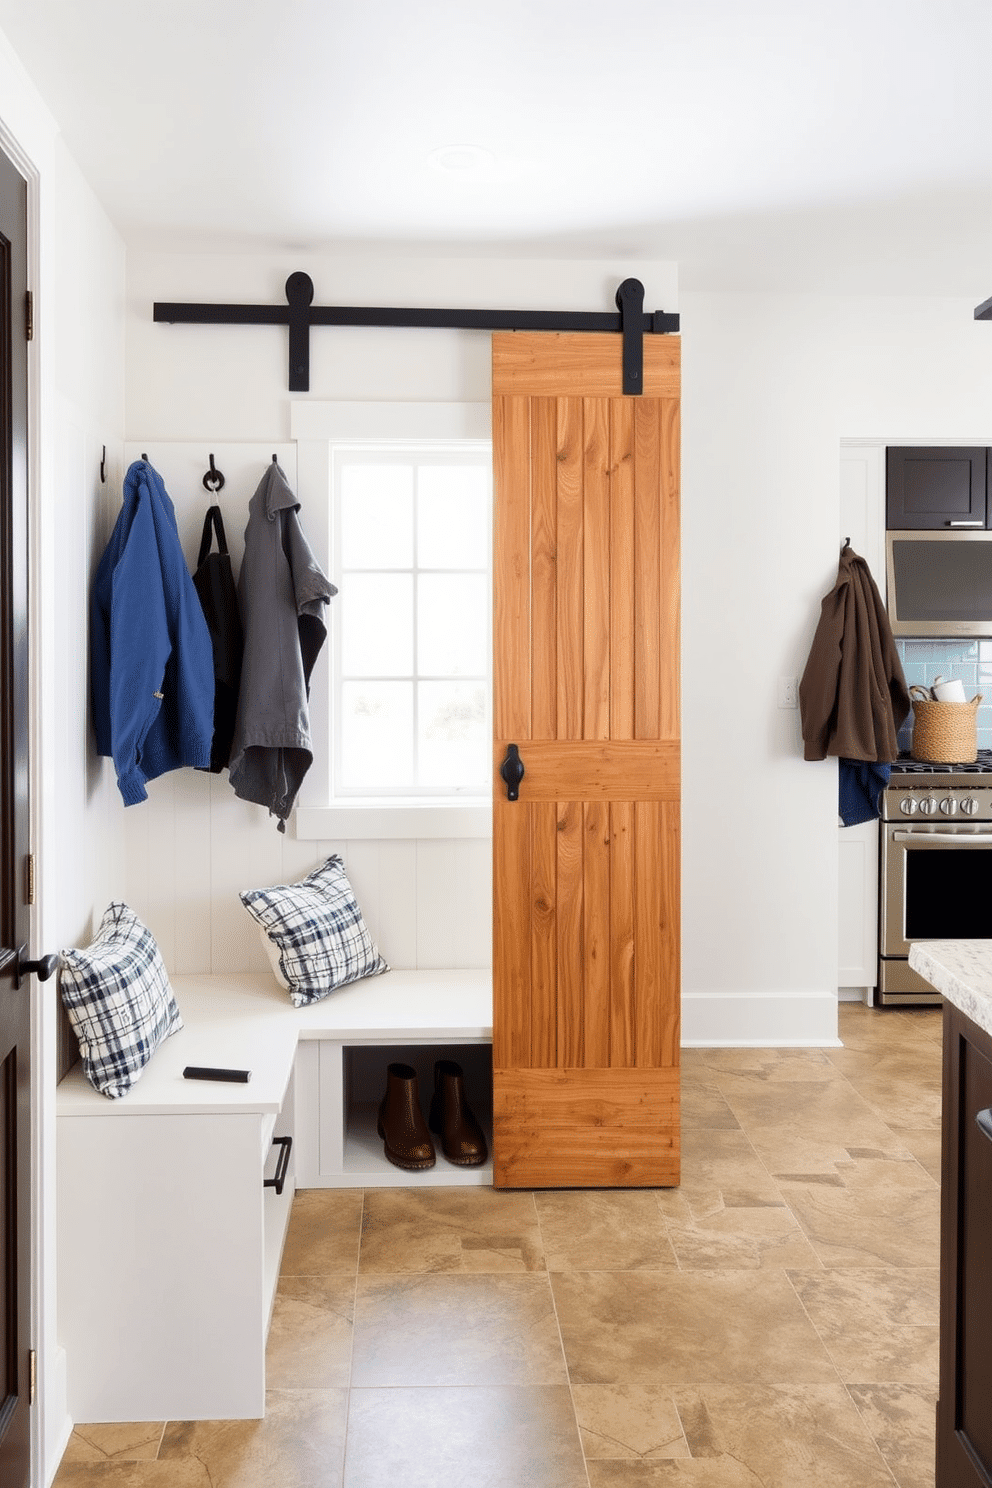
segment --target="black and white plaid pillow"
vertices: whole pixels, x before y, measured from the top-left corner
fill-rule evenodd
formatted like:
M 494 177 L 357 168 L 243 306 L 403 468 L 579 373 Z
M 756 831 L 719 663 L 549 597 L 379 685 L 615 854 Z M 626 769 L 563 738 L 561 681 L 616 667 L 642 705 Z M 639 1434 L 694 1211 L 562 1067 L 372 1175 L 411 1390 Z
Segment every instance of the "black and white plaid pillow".
M 390 969 L 371 939 L 340 857 L 335 855 L 297 884 L 242 891 L 239 898 L 278 952 L 279 965 L 295 1006 L 300 1007 L 321 999 L 336 988 L 356 980 L 384 972 Z
M 113 901 L 105 912 L 99 931 L 88 949 L 63 949 L 60 979 L 61 996 L 79 1043 L 85 1073 L 95 1088 L 110 1099 L 122 1096 L 133 1086 L 161 1041 L 184 1026 L 155 938 L 126 904 Z

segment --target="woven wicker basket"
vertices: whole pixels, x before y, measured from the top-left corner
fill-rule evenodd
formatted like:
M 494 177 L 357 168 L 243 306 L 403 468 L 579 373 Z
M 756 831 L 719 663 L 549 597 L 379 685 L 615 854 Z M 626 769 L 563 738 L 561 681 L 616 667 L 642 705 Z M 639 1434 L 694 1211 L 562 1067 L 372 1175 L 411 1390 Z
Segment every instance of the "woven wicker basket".
M 977 695 L 969 702 L 939 702 L 928 699 L 923 688 L 915 686 L 910 689 L 914 715 L 911 748 L 912 757 L 922 762 L 951 764 L 974 762 L 977 757 L 977 711 L 983 696 Z

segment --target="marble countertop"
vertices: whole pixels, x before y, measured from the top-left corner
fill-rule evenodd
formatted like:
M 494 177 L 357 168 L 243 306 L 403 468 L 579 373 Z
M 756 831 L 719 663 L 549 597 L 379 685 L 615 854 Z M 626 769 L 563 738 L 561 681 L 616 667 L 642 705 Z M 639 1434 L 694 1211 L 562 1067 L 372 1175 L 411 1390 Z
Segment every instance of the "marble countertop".
M 910 945 L 909 965 L 947 1000 L 984 1031 L 992 1034 L 992 940 L 963 940 L 915 942 Z

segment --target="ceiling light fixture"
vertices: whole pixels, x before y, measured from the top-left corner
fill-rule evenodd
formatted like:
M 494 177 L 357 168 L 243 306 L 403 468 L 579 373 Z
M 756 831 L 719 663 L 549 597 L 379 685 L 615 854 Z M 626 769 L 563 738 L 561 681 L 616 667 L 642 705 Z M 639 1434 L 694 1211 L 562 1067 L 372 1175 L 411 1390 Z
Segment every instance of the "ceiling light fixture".
M 463 175 L 478 175 L 491 168 L 495 163 L 495 158 L 491 152 L 479 146 L 468 144 L 453 144 L 439 147 L 429 154 L 428 159 L 432 166 L 445 173 Z

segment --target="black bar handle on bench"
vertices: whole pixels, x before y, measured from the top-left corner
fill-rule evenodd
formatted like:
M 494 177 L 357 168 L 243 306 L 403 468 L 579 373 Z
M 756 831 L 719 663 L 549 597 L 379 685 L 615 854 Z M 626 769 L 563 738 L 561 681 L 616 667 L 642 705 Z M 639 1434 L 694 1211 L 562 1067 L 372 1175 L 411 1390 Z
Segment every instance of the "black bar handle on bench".
M 263 1187 L 273 1187 L 278 1195 L 282 1194 L 285 1180 L 288 1170 L 292 1146 L 292 1136 L 273 1137 L 272 1145 L 281 1147 L 274 1178 L 263 1180 Z
M 992 1142 L 992 1109 L 987 1108 L 978 1112 L 975 1117 L 976 1123 L 984 1135 Z

